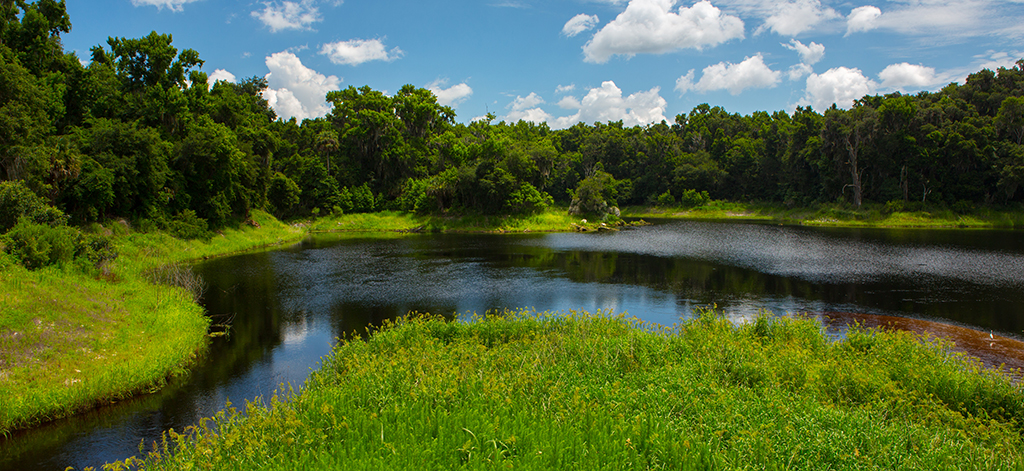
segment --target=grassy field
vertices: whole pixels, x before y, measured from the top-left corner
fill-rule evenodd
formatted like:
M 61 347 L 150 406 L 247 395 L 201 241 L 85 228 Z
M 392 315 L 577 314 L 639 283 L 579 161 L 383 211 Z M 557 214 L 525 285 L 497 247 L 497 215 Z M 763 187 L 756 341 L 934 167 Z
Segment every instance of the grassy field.
M 423 316 L 401 320 L 361 340 L 343 342 L 291 400 L 247 406 L 243 415 L 232 408 L 180 435 L 173 432 L 144 459 L 117 464 L 150 469 L 722 469 L 1024 469 L 1024 390 L 999 374 L 981 369 L 979 363 L 952 352 L 944 342 L 907 333 L 855 330 L 842 342 L 828 340 L 815 320 L 764 317 L 738 328 L 709 310 L 696 319 L 667 330 L 621 317 L 573 312 L 556 315 L 517 312 L 464 323 Z
M 190 293 L 181 288 L 151 282 L 162 277 L 160 268 L 197 259 L 296 240 L 304 235 L 304 231 L 280 223 L 264 213 L 255 213 L 255 221 L 263 227 L 244 226 L 215 235 L 208 240 L 183 241 L 161 233 L 136 233 L 117 221 L 105 227 L 95 225 L 91 230 L 109 232 L 120 254 L 114 263 L 100 270 L 85 270 L 76 266 L 54 267 L 32 271 L 7 261 L 0 264 L 0 398 L 0 434 L 56 418 L 157 388 L 169 377 L 183 372 L 205 350 L 208 321 Z
M 779 205 L 714 201 L 699 208 L 643 207 L 626 207 L 621 214 L 625 217 L 668 218 L 700 220 L 747 220 L 799 225 L 866 227 L 941 228 L 1024 228 L 1024 210 L 1005 210 L 1001 211 L 983 208 L 960 213 L 944 208 L 913 205 L 908 209 L 876 204 L 867 204 L 858 209 L 842 204 L 824 205 L 808 208 L 789 208 Z

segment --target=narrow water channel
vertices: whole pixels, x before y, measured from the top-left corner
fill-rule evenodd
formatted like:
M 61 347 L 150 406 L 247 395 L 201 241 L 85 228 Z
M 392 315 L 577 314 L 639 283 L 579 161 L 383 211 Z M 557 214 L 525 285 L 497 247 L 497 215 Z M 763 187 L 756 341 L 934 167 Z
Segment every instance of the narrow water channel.
M 232 320 L 231 336 L 214 340 L 204 364 L 160 392 L 14 435 L 0 443 L 0 469 L 22 470 L 96 466 L 138 454 L 141 441 L 148 449 L 169 427 L 179 431 L 219 411 L 229 400 L 237 406 L 249 400 L 266 400 L 283 384 L 299 386 L 341 335 L 363 332 L 368 327 L 415 310 L 464 318 L 496 309 L 525 307 L 539 311 L 598 310 L 622 311 L 648 322 L 672 324 L 690 316 L 696 308 L 714 304 L 733 321 L 742 322 L 765 310 L 775 314 L 806 313 L 819 316 L 839 330 L 850 318 L 881 326 L 895 319 L 905 324 L 940 325 L 1005 338 L 1004 352 L 985 360 L 994 364 L 1020 353 L 1024 322 L 1024 231 L 906 230 L 809 228 L 750 224 L 665 221 L 649 227 L 607 234 L 545 234 L 321 235 L 291 247 L 212 260 L 195 267 L 210 285 L 203 302 L 212 317 Z

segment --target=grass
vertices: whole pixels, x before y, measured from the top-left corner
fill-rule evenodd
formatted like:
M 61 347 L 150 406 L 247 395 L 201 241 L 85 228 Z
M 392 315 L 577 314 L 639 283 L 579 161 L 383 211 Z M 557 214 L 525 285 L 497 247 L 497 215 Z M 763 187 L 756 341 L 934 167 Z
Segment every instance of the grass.
M 815 320 L 763 317 L 737 328 L 710 310 L 670 330 L 599 312 L 556 315 L 522 312 L 506 313 L 464 323 L 417 315 L 388 325 L 363 340 L 341 342 L 300 392 L 267 405 L 249 404 L 243 414 L 231 408 L 181 434 L 173 432 L 147 456 L 109 466 L 115 469 L 130 465 L 145 469 L 710 469 L 1024 469 L 1024 391 L 997 372 L 982 369 L 978 362 L 955 353 L 942 341 L 906 333 L 854 329 L 843 342 L 829 341 Z
M 554 207 L 534 215 L 522 216 L 454 215 L 418 215 L 410 213 L 389 211 L 374 213 L 328 216 L 317 219 L 308 225 L 310 230 L 317 232 L 364 231 L 453 232 L 562 232 L 571 230 L 572 223 L 579 223 L 580 218 L 568 215 L 567 209 Z M 599 221 L 588 225 L 595 227 Z
M 260 226 L 228 230 L 207 240 L 183 241 L 161 233 L 134 233 L 115 221 L 107 227 L 97 226 L 92 229 L 110 233 L 120 254 L 117 260 L 99 271 L 74 265 L 31 271 L 13 263 L 0 264 L 0 398 L 0 434 L 69 415 L 160 387 L 171 376 L 187 373 L 187 367 L 205 351 L 208 321 L 190 292 L 174 286 L 149 282 L 160 277 L 157 268 L 226 253 L 299 239 L 305 232 L 282 224 L 262 212 L 254 215 Z
M 774 222 L 786 224 L 849 227 L 941 228 L 1015 228 L 1024 227 L 1024 211 L 1017 209 L 996 210 L 988 208 L 979 208 L 966 213 L 959 213 L 940 207 L 926 207 L 919 204 L 908 210 L 891 210 L 880 204 L 866 204 L 859 209 L 845 204 L 831 204 L 802 208 L 790 208 L 776 204 L 740 203 L 713 201 L 707 205 L 696 208 L 646 207 L 627 207 L 622 213 L 626 217 L 667 218 L 695 220 L 742 220 Z

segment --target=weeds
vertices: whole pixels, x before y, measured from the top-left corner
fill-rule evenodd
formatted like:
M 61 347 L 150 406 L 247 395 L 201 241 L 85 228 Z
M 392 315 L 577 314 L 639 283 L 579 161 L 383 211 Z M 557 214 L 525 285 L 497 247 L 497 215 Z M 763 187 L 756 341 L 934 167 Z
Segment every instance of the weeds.
M 286 469 L 313 468 L 378 469 L 634 469 L 792 469 L 1019 469 L 1024 461 L 1021 414 L 1024 410 L 1024 391 L 999 374 L 975 368 L 976 363 L 951 353 L 942 343 L 903 332 L 855 331 L 852 341 L 830 342 L 815 320 L 764 317 L 737 328 L 709 309 L 697 318 L 669 329 L 610 314 L 503 312 L 465 322 L 451 322 L 427 314 L 390 322 L 365 340 L 342 341 L 300 392 L 288 401 L 248 406 L 245 414 L 230 410 L 182 435 L 171 436 L 170 454 L 163 449 L 136 462 L 141 469 Z

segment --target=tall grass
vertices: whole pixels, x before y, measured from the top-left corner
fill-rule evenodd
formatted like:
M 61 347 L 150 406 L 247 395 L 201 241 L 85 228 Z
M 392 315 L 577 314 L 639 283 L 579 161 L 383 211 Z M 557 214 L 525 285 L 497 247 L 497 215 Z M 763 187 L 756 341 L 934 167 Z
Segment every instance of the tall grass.
M 1024 462 L 1024 390 L 996 372 L 982 370 L 977 362 L 953 353 L 942 342 L 905 333 L 855 329 L 843 342 L 829 341 L 815 320 L 764 317 L 737 328 L 711 311 L 673 328 L 664 328 L 609 314 L 509 312 L 465 323 L 417 315 L 388 325 L 364 340 L 343 341 L 291 400 L 247 405 L 245 415 L 231 408 L 181 435 L 173 433 L 145 459 L 128 461 L 143 469 L 776 469 L 1021 469 Z
M 163 233 L 140 233 L 127 230 L 119 223 L 112 223 L 110 229 L 95 226 L 92 230 L 110 230 L 120 256 L 98 273 L 69 266 L 30 271 L 16 264 L 0 264 L 0 435 L 29 426 L 160 387 L 171 376 L 182 374 L 205 350 L 209 322 L 196 302 L 203 285 L 181 262 L 299 239 L 305 231 L 281 224 L 265 213 L 253 212 L 259 226 L 225 230 L 208 240 L 180 240 Z

